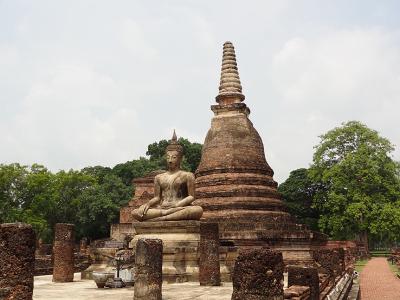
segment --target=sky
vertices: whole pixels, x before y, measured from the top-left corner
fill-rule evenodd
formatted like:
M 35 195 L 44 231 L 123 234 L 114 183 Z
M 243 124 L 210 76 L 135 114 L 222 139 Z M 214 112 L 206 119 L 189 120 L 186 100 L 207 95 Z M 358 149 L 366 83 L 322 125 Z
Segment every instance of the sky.
M 113 166 L 145 155 L 148 144 L 171 137 L 173 130 L 190 141 L 203 143 L 213 115 L 210 109 L 218 92 L 223 42 L 230 41 L 234 43 L 245 102 L 251 111 L 250 118 L 263 140 L 267 161 L 274 170 L 277 183 L 283 182 L 292 170 L 310 165 L 315 146 L 320 142 L 319 136 L 347 121 L 358 120 L 395 144 L 394 159 L 400 160 L 400 32 L 400 1 L 336 0 L 249 1 L 173 0 L 166 1 L 36 0 L 0 0 L 0 163 L 42 164 L 53 171 L 75 169 L 96 165 Z

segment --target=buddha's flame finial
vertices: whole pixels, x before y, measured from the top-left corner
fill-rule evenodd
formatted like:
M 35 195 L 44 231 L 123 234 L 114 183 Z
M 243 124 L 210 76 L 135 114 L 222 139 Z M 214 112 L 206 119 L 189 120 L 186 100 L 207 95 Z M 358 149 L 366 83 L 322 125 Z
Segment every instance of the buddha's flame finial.
M 183 154 L 183 148 L 179 143 L 177 139 L 177 134 L 176 136 L 175 128 L 173 134 L 173 135 L 171 140 L 166 148 L 167 151 L 177 151 L 182 154 Z
M 239 76 L 234 46 L 231 42 L 228 41 L 223 44 L 223 54 L 221 72 L 220 84 L 219 89 L 219 93 L 216 97 L 216 101 L 221 104 L 224 104 L 224 101 L 220 101 L 227 98 L 233 99 L 235 98 L 238 100 L 232 102 L 239 102 L 244 101 L 245 97 L 242 93 L 242 88 Z

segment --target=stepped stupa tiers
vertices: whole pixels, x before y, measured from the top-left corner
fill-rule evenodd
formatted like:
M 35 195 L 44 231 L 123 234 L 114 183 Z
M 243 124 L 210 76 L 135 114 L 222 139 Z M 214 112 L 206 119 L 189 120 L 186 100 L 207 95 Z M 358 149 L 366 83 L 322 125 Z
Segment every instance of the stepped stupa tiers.
M 218 105 L 212 105 L 211 108 L 215 115 L 211 122 L 211 126 L 204 143 L 201 161 L 196 173 L 196 204 L 202 206 L 205 211 L 203 218 L 209 221 L 231 218 L 247 220 L 271 220 L 271 217 L 288 218 L 289 214 L 284 211 L 284 207 L 277 190 L 277 184 L 272 178 L 273 172 L 266 160 L 262 140 L 248 117 L 250 112 L 244 101 L 245 97 L 242 93 L 242 89 L 237 66 L 235 51 L 231 42 L 226 42 L 223 47 L 223 54 L 219 92 L 216 98 Z
M 221 245 L 231 246 L 235 248 L 268 246 L 282 252 L 286 265 L 313 265 L 314 261 L 310 255 L 310 251 L 326 243 L 326 237 L 322 234 L 308 230 L 304 225 L 296 224 L 295 220 L 287 211 L 277 190 L 277 184 L 273 179 L 273 171 L 266 161 L 262 140 L 249 118 L 250 111 L 244 102 L 245 97 L 242 92 L 234 48 L 231 42 L 225 42 L 223 48 L 223 54 L 219 92 L 216 97 L 217 105 L 212 105 L 211 109 L 214 113 L 203 147 L 201 161 L 196 172 L 196 198 L 195 205 L 201 206 L 204 211 L 202 220 L 208 222 L 218 222 Z M 228 268 L 233 266 L 235 255 L 224 263 Z

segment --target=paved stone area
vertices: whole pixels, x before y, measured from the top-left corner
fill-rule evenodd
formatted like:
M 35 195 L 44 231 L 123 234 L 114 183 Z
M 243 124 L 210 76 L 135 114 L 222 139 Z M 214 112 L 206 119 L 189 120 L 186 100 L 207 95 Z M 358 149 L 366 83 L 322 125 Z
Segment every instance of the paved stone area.
M 48 300 L 57 299 L 64 300 L 68 299 L 75 300 L 107 300 L 111 299 L 120 300 L 133 300 L 134 288 L 112 289 L 98 289 L 93 280 L 81 280 L 80 273 L 75 273 L 74 282 L 64 283 L 52 283 L 52 275 L 38 276 L 34 277 L 34 283 L 33 300 L 40 300 L 44 299 Z M 163 300 L 193 300 L 230 300 L 232 293 L 232 283 L 225 283 L 219 287 L 202 287 L 197 283 L 182 283 L 180 284 L 163 284 Z
M 364 268 L 361 273 L 360 281 L 361 291 L 361 300 L 393 300 L 400 299 L 400 279 L 396 278 L 394 274 L 392 273 L 386 260 L 386 258 L 372 258 L 367 264 Z

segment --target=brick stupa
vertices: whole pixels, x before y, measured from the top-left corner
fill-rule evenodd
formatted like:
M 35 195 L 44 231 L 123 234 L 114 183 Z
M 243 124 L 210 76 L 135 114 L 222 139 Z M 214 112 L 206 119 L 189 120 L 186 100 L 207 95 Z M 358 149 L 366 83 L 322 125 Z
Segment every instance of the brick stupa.
M 200 164 L 196 172 L 196 204 L 204 208 L 203 220 L 209 222 L 218 222 L 220 229 L 220 237 L 223 244 L 237 246 L 270 246 L 283 252 L 285 261 L 289 263 L 300 264 L 313 262 L 308 252 L 314 247 L 324 244 L 326 239 L 322 234 L 310 231 L 304 225 L 296 224 L 295 220 L 287 211 L 277 190 L 277 184 L 273 179 L 273 171 L 266 160 L 262 140 L 249 118 L 250 111 L 244 102 L 245 97 L 242 92 L 242 88 L 238 72 L 234 47 L 231 42 L 226 42 L 223 47 L 223 55 L 219 93 L 216 97 L 217 105 L 212 105 L 211 109 L 214 113 L 210 128 L 204 142 Z
M 262 140 L 248 117 L 250 112 L 244 101 L 245 97 L 242 93 L 242 88 L 238 72 L 234 47 L 231 42 L 225 42 L 223 50 L 223 57 L 219 93 L 216 98 L 218 105 L 212 105 L 211 108 L 215 115 L 211 122 L 211 126 L 204 143 L 201 161 L 196 173 L 196 192 L 197 204 L 202 206 L 205 211 L 204 219 L 219 221 L 223 219 L 247 220 L 250 218 L 254 221 L 268 221 L 272 218 L 277 218 L 285 220 L 290 217 L 283 204 L 277 191 L 277 184 L 273 179 L 273 171 L 266 161 Z

